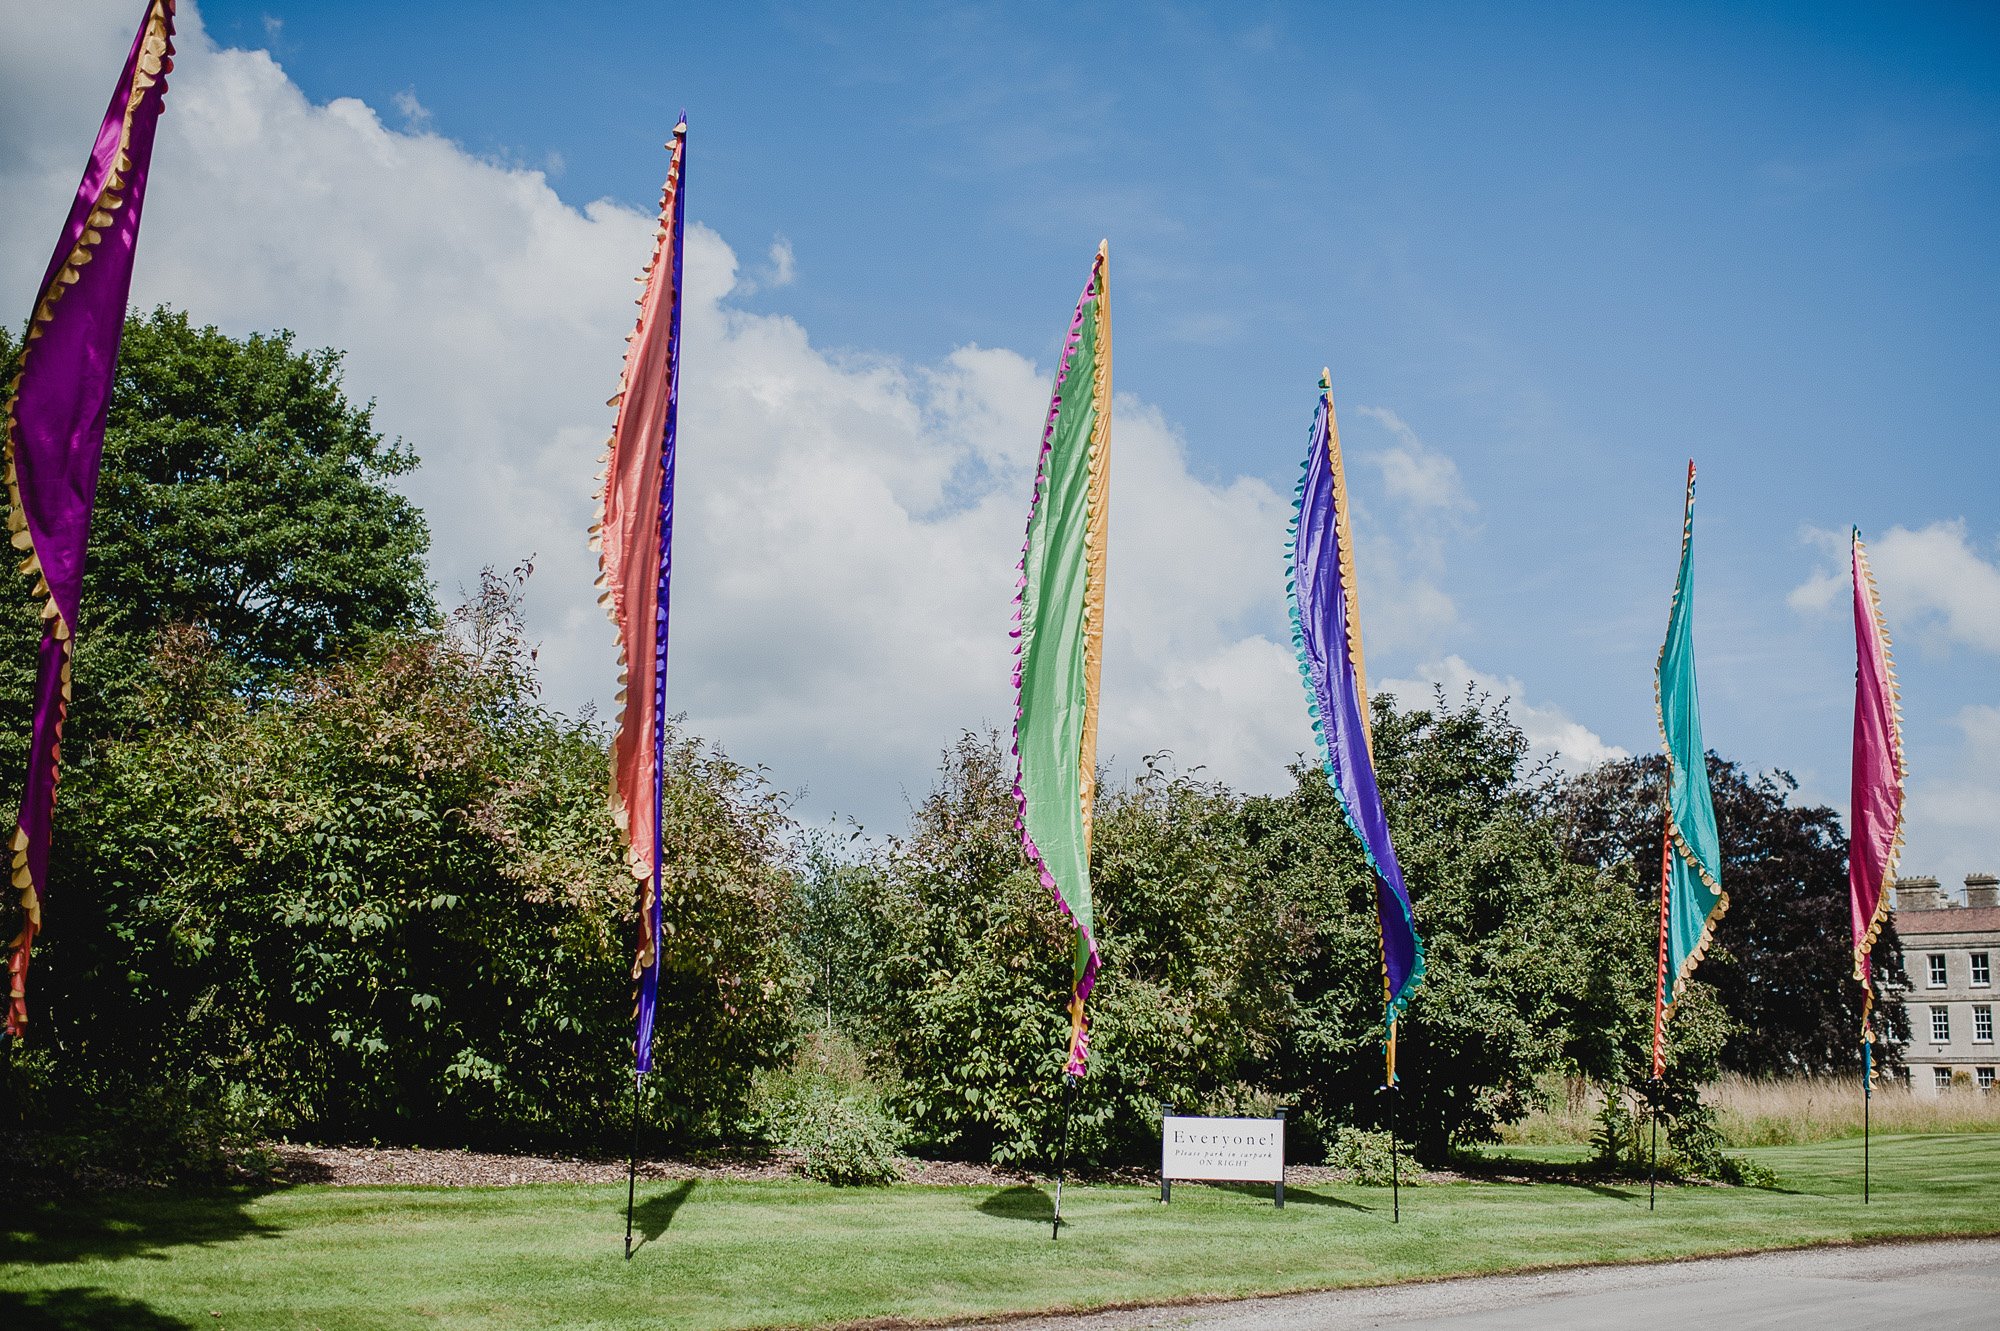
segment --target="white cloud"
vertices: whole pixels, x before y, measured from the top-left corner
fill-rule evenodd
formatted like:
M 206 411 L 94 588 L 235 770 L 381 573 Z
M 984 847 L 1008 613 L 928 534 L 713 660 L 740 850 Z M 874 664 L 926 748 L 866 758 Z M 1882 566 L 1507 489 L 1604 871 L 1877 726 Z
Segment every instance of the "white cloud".
M 1787 594 L 1787 602 L 1794 610 L 1804 613 L 1822 613 L 1830 610 L 1849 587 L 1848 576 L 1840 572 L 1821 570 Z
M 1389 448 L 1371 452 L 1362 441 L 1369 431 L 1349 428 L 1341 441 L 1349 458 L 1369 464 L 1381 477 L 1381 502 L 1375 502 L 1350 461 L 1347 473 L 1355 510 L 1354 524 L 1362 609 L 1369 651 L 1374 658 L 1435 650 L 1460 620 L 1457 605 L 1444 588 L 1449 556 L 1469 527 L 1477 508 L 1463 488 L 1455 461 L 1425 443 L 1399 415 L 1388 408 L 1361 406 L 1354 413 L 1389 433 L 1396 442 Z
M 789 239 L 781 236 L 775 238 L 768 251 L 769 273 L 764 284 L 770 287 L 780 287 L 789 285 L 795 280 L 796 268 L 794 249 Z
M 352 98 L 312 104 L 266 52 L 216 49 L 188 5 L 155 162 L 134 301 L 170 303 L 236 333 L 290 326 L 304 345 L 346 348 L 349 391 L 376 401 L 378 425 L 416 446 L 425 464 L 407 486 L 433 524 L 433 570 L 447 601 L 487 566 L 538 556 L 527 604 L 551 702 L 568 710 L 612 694 L 612 640 L 591 593 L 594 564 L 583 543 L 621 355 L 654 219 L 613 202 L 566 206 L 539 172 L 470 154 L 435 132 L 412 95 L 398 100 L 404 131 Z M 826 352 L 792 318 L 740 309 L 741 296 L 794 281 L 794 251 L 782 235 L 748 277 L 729 244 L 696 220 L 689 233 L 671 703 L 743 759 L 766 763 L 778 784 L 811 790 L 806 809 L 895 821 L 957 729 L 1010 719 L 1010 598 L 1051 370 L 1007 349 L 964 346 L 930 363 Z M 1312 743 L 1283 612 L 1283 536 L 1290 498 L 1254 477 L 1211 484 L 1190 472 L 1185 441 L 1156 408 L 1124 395 L 1115 402 L 1108 624 L 1100 752 L 1127 768 L 1157 749 L 1247 790 L 1284 786 L 1286 763 Z M 130 4 L 107 0 L 60 24 L 32 7 L 0 16 L 0 293 L 31 290 L 129 36 Z M 1373 659 L 1435 650 L 1458 613 L 1440 585 L 1448 548 L 1438 532 L 1473 510 L 1454 465 L 1387 409 L 1364 409 L 1395 441 L 1377 458 L 1384 499 L 1372 510 L 1357 485 L 1363 609 Z M 1622 753 L 1553 707 L 1522 704 L 1522 688 L 1447 657 L 1420 674 L 1513 696 L 1516 716 L 1537 746 L 1579 764 Z M 1049 293 L 1053 328 L 1075 293 Z
M 392 101 L 405 123 L 405 128 L 413 132 L 429 129 L 433 120 L 432 112 L 422 104 L 413 87 L 395 93 Z
M 1901 871 L 1906 874 L 1931 874 L 1948 885 L 1959 883 L 1968 871 L 1994 872 L 2000 828 L 2000 732 L 2000 705 L 1972 705 L 1962 708 L 1954 720 L 1963 742 L 1935 773 L 1927 773 L 1920 767 L 1913 770 L 1906 798 L 1906 848 L 1901 860 Z M 1932 746 L 1942 756 L 1944 745 Z
M 734 294 L 745 296 L 764 290 L 775 289 L 791 285 L 796 277 L 796 260 L 793 246 L 788 239 L 781 235 L 775 237 L 767 252 L 766 263 L 753 273 L 739 274 L 734 289 Z
M 1469 514 L 1475 506 L 1464 488 L 1456 461 L 1426 444 L 1398 414 L 1384 407 L 1360 406 L 1356 411 L 1386 428 L 1397 440 L 1397 446 L 1369 455 L 1367 459 L 1381 471 L 1386 491 L 1392 498 L 1418 509 L 1433 509 Z
M 1431 700 L 1435 688 L 1441 687 L 1450 701 L 1455 702 L 1469 690 L 1507 701 L 1509 713 L 1537 755 L 1549 757 L 1564 770 L 1579 771 L 1603 762 L 1632 756 L 1627 749 L 1611 744 L 1556 706 L 1527 703 L 1524 684 L 1517 678 L 1496 676 L 1474 668 L 1457 654 L 1418 665 L 1414 678 L 1387 679 L 1371 684 L 1371 692 L 1394 694 L 1404 707 L 1423 706 Z
M 217 49 L 187 5 L 153 172 L 134 302 L 169 302 L 235 333 L 290 326 L 304 345 L 346 348 L 349 391 L 376 400 L 378 425 L 415 445 L 425 464 L 407 486 L 433 524 L 433 570 L 447 600 L 487 566 L 538 556 L 527 604 L 552 703 L 568 708 L 612 693 L 612 642 L 591 593 L 591 490 L 652 217 L 610 202 L 565 206 L 538 172 L 473 156 L 415 121 L 399 132 L 356 99 L 312 104 L 266 52 Z M 793 320 L 733 306 L 745 285 L 732 248 L 697 220 L 688 247 L 672 703 L 744 759 L 766 762 L 780 785 L 811 788 L 810 808 L 892 820 L 957 728 L 1011 717 L 1007 623 L 1049 371 L 1008 350 L 964 346 L 932 364 L 826 353 Z M 1101 751 L 1128 764 L 1162 747 L 1217 777 L 1254 788 L 1283 783 L 1285 762 L 1310 741 L 1281 611 L 1285 499 L 1259 479 L 1211 485 L 1189 473 L 1184 443 L 1158 411 L 1124 396 L 1116 401 L 1110 592 Z M 0 288 L 28 293 L 63 212 L 129 31 L 130 4 L 99 3 L 63 23 L 9 9 L 0 27 Z M 1440 595 L 1388 599 L 1370 621 L 1388 635 L 1438 617 Z M 793 280 L 792 248 L 781 236 L 756 280 L 767 288 Z M 1075 293 L 1050 292 L 1052 322 Z
M 1917 636 L 1942 644 L 1959 644 L 2000 656 L 2000 560 L 1981 551 L 1970 538 L 1964 520 L 1937 521 L 1915 531 L 1898 525 L 1867 541 L 1869 560 L 1892 634 Z M 1823 613 L 1847 604 L 1850 575 L 1846 565 L 1847 537 L 1814 529 L 1804 533 L 1804 540 L 1827 551 L 1839 564 L 1816 573 L 1789 594 L 1787 603 L 1800 612 Z

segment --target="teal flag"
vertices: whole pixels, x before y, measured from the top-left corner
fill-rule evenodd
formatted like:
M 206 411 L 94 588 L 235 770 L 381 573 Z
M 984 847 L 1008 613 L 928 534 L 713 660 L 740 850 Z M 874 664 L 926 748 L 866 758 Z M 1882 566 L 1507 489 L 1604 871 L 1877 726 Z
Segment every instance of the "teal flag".
M 1718 921 L 1729 905 L 1721 884 L 1721 852 L 1708 778 L 1699 710 L 1693 639 L 1693 598 L 1692 513 L 1695 491 L 1695 468 L 1689 463 L 1681 560 L 1667 633 L 1657 665 L 1656 680 L 1659 721 L 1670 769 L 1663 866 L 1662 938 L 1658 1006 L 1661 1022 L 1670 1015 L 1684 984 L 1708 948 Z M 1660 1053 L 1656 1037 L 1656 1069 Z

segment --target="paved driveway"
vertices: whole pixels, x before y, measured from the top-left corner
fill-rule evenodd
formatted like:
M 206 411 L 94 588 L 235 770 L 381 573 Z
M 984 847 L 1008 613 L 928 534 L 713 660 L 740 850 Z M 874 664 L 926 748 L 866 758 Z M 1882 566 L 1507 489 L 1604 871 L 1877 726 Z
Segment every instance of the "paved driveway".
M 1482 1278 L 1192 1306 L 1142 1309 L 1010 1323 L 1010 1331 L 1126 1331 L 1138 1328 L 1181 1328 L 1190 1331 L 1345 1331 L 1349 1328 L 1398 1328 L 1407 1331 L 1541 1331 L 1545 1328 L 1710 1327 L 1741 1331 L 1855 1331 L 1905 1327 L 1925 1331 L 2000 1331 L 2000 1240 L 1881 1244 L 1652 1265 L 1588 1268 L 1536 1275 Z

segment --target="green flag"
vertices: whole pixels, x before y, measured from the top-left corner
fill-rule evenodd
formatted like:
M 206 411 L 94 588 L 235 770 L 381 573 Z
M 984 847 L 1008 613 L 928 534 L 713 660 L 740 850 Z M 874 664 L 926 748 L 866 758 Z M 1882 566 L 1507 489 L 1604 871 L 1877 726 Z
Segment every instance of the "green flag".
M 1044 432 L 1017 592 L 1015 685 L 1017 689 L 1015 796 L 1023 849 L 1075 928 L 1067 1072 L 1082 1075 L 1089 1047 L 1085 1006 L 1102 960 L 1095 940 L 1089 865 L 1096 781 L 1096 739 L 1107 555 L 1111 353 L 1106 246 L 1101 245 L 1067 335 Z

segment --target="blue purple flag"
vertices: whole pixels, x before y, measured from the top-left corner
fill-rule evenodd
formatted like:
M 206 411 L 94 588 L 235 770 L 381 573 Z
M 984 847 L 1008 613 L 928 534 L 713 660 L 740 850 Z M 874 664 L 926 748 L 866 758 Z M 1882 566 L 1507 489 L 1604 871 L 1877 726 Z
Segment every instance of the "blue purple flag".
M 1308 454 L 1296 494 L 1289 585 L 1294 642 L 1323 766 L 1350 828 L 1360 842 L 1375 881 L 1383 961 L 1388 1082 L 1395 1084 L 1394 1043 L 1397 1022 L 1425 972 L 1424 947 L 1415 929 L 1412 905 L 1390 837 L 1373 765 L 1369 709 L 1356 592 L 1350 516 L 1328 372 L 1323 372 Z

